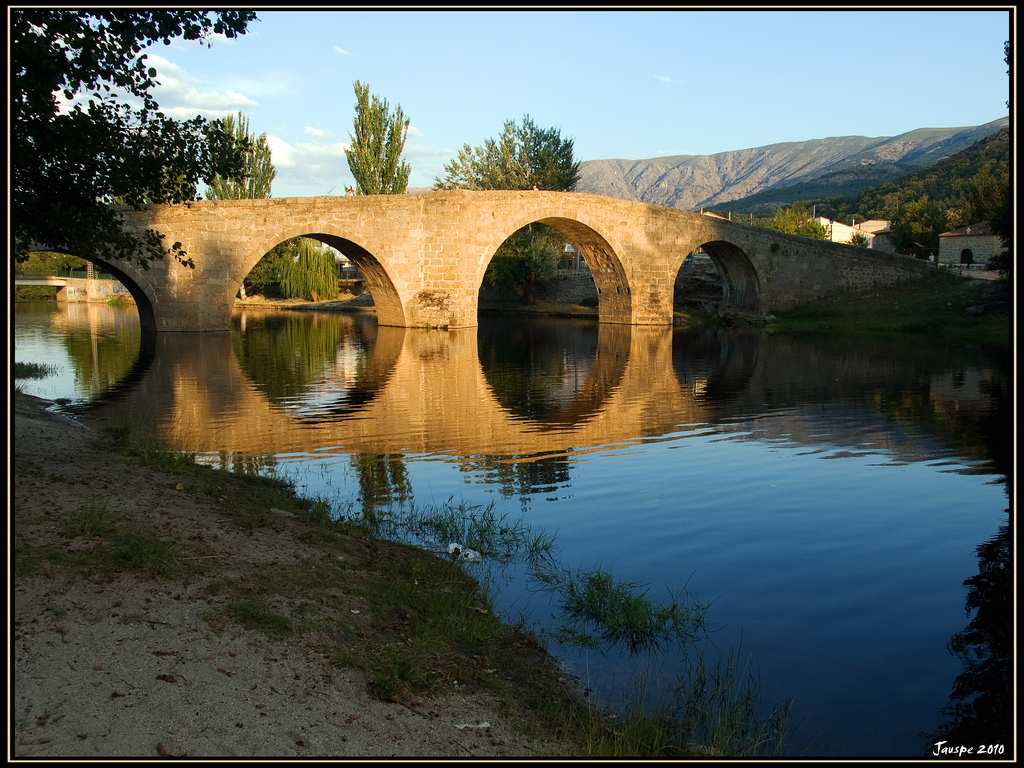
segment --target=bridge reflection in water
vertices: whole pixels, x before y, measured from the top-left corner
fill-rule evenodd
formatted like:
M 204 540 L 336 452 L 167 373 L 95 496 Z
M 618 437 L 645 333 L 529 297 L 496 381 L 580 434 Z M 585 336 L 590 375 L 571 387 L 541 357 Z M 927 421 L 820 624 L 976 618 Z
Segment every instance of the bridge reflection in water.
M 286 318 L 279 333 L 265 342 L 277 357 L 268 362 L 249 347 L 244 324 L 273 322 L 265 316 L 243 320 L 242 331 L 157 335 L 150 362 L 121 391 L 86 406 L 83 420 L 122 421 L 127 413 L 174 449 L 219 454 L 229 467 L 235 459 L 310 451 L 340 455 L 353 453 L 519 457 L 576 455 L 728 421 L 732 417 L 834 400 L 848 394 L 860 399 L 867 389 L 928 389 L 930 373 L 868 350 L 822 351 L 813 364 L 794 371 L 788 349 L 794 342 L 755 331 L 727 333 L 724 344 L 719 332 L 676 334 L 665 328 L 592 324 L 584 332 L 592 341 L 557 369 L 539 390 L 515 378 L 542 324 L 501 320 L 500 324 L 448 332 L 378 326 L 365 318 L 330 315 L 296 319 L 295 324 L 324 323 L 330 331 L 319 361 L 308 360 L 308 343 L 288 335 Z M 308 367 L 303 384 L 279 385 L 268 366 Z M 800 441 L 801 417 L 797 412 L 784 419 L 787 436 Z

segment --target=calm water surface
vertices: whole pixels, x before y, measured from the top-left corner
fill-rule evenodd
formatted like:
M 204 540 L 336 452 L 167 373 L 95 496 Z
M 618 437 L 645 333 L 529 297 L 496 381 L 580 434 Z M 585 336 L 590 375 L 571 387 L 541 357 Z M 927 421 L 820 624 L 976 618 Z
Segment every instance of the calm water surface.
M 85 422 L 101 427 L 130 415 L 164 441 L 219 467 L 270 471 L 292 478 L 305 494 L 330 498 L 340 512 L 447 502 L 487 505 L 556 535 L 559 561 L 567 568 L 604 567 L 618 578 L 642 582 L 658 600 L 682 588 L 711 605 L 709 654 L 739 649 L 756 660 L 766 701 L 793 699 L 792 754 L 824 756 L 922 756 L 933 751 L 933 733 L 947 722 L 954 684 L 993 703 L 987 731 L 938 737 L 953 742 L 1008 740 L 1011 714 L 1005 673 L 1011 622 L 1007 480 L 1012 462 L 1009 359 L 1005 354 L 924 340 L 795 339 L 756 331 L 689 332 L 599 325 L 591 322 L 481 318 L 480 329 L 447 332 L 378 328 L 373 317 L 292 312 L 239 315 L 231 333 L 164 334 L 142 351 L 135 313 L 101 306 L 17 305 L 14 359 L 58 366 L 57 374 L 22 387 L 33 395 L 67 399 Z M 638 661 L 618 652 L 579 651 L 551 646 L 597 695 L 619 701 Z M 510 621 L 526 614 L 541 632 L 554 628 L 553 605 L 512 565 L 493 581 L 501 608 Z M 1004 682 L 987 689 L 950 649 L 970 626 L 990 641 L 980 648 Z M 680 671 L 680 653 L 671 650 L 653 662 L 666 677 Z

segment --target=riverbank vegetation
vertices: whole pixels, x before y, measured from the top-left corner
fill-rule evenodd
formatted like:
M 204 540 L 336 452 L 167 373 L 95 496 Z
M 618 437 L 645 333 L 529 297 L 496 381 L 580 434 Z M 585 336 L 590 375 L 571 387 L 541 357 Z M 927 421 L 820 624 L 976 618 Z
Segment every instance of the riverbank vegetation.
M 841 292 L 810 303 L 775 313 L 775 318 L 768 326 L 770 330 L 793 333 L 846 334 L 918 334 L 961 342 L 1010 347 L 1011 294 L 1009 280 L 989 281 L 961 277 L 948 270 L 932 270 L 922 279 L 856 292 Z

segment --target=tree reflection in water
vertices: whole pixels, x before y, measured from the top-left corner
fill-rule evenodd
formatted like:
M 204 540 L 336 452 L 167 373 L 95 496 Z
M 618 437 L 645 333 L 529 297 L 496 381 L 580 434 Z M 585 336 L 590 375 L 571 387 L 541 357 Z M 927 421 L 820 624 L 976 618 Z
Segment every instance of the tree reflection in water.
M 1001 746 L 1005 749 L 994 757 L 1013 755 L 1010 734 L 1014 702 L 1011 675 L 1013 641 L 1012 622 L 1013 609 L 1012 558 L 1009 525 L 1001 527 L 993 539 L 978 546 L 979 574 L 963 582 L 968 590 L 965 608 L 969 617 L 974 610 L 974 615 L 964 630 L 954 635 L 948 645 L 949 651 L 961 661 L 963 668 L 955 680 L 948 704 L 939 713 L 948 719 L 930 738 L 924 754 L 934 756 L 937 743 L 973 748 L 973 756 L 981 749 Z

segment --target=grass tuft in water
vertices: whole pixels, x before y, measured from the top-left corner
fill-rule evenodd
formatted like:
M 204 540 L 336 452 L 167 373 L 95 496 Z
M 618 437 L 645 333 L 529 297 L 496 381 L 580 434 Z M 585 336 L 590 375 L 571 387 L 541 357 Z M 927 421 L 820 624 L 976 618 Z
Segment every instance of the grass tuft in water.
M 740 666 L 738 653 L 731 652 L 709 669 L 701 654 L 688 665 L 688 671 L 668 689 L 650 690 L 650 680 L 659 678 L 651 673 L 639 680 L 628 703 L 614 716 L 592 709 L 577 727 L 586 735 L 586 751 L 592 757 L 648 757 L 667 758 L 720 757 L 765 758 L 783 755 L 784 743 L 790 731 L 791 701 L 774 705 L 766 712 L 761 705 L 761 681 L 751 660 Z
M 380 511 L 369 517 L 364 515 L 345 522 L 356 526 L 377 538 L 414 543 L 439 553 L 448 552 L 449 545 L 454 543 L 458 546 L 457 560 L 470 551 L 482 558 L 504 564 L 515 562 L 533 562 L 551 560 L 556 535 L 547 531 L 536 532 L 521 519 L 512 520 L 507 513 L 496 513 L 494 503 L 485 506 L 473 505 L 462 502 L 455 504 L 450 500 L 445 504 L 419 508 L 412 506 L 407 509 Z
M 40 379 L 55 375 L 60 372 L 60 366 L 34 363 L 15 362 L 14 367 L 14 376 L 15 380 L 24 379 Z
M 669 589 L 670 602 L 666 605 L 653 602 L 648 596 L 648 590 L 636 582 L 617 582 L 611 573 L 598 569 L 572 572 L 560 571 L 550 567 L 535 567 L 530 575 L 540 590 L 558 595 L 563 624 L 555 633 L 557 639 L 564 644 L 580 647 L 597 647 L 611 644 L 625 646 L 633 656 L 641 652 L 658 652 L 668 642 L 687 644 L 699 638 L 704 628 L 704 619 L 709 606 L 694 600 L 685 589 L 674 593 Z

